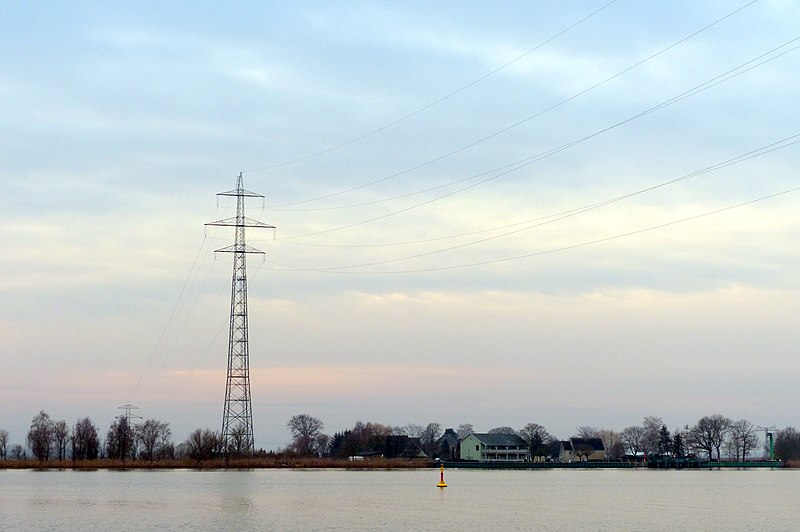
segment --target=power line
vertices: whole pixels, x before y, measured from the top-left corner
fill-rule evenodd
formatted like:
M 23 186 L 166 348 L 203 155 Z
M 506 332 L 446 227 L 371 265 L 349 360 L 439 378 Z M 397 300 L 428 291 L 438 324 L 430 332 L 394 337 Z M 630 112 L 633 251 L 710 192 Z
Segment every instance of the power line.
M 132 398 L 136 394 L 145 376 L 150 369 L 160 348 L 162 343 L 165 339 L 166 333 L 175 318 L 177 310 L 182 302 L 189 282 L 194 272 L 199 258 L 203 250 L 206 240 L 204 236 L 189 272 L 185 280 L 178 297 L 160 335 L 144 369 L 139 376 L 131 391 Z
M 244 171 L 250 173 L 264 171 L 290 165 L 317 157 L 358 142 L 401 123 L 439 104 L 477 84 L 515 63 L 576 27 L 616 2 L 618 0 L 612 0 L 599 8 L 563 29 L 524 53 L 472 81 L 424 106 L 389 123 L 349 140 L 322 150 L 298 158 L 264 167 Z
M 454 184 L 468 181 L 488 175 L 486 178 L 454 191 L 414 205 L 365 220 L 325 230 L 284 237 L 283 240 L 309 237 L 333 232 L 351 228 L 394 216 L 435 202 L 473 188 L 514 172 L 580 144 L 618 127 L 648 115 L 741 75 L 798 49 L 800 44 L 770 57 L 775 52 L 799 40 L 799 36 L 788 41 L 697 86 L 636 114 L 590 134 L 546 151 L 491 170 L 452 182 Z
M 469 268 L 519 260 L 544 255 L 552 254 L 611 241 L 695 220 L 774 198 L 789 194 L 800 190 L 800 186 L 783 191 L 696 215 L 628 232 L 593 240 L 546 250 L 502 258 L 448 266 L 388 271 L 372 271 L 360 272 L 307 268 L 300 268 L 273 262 L 276 266 L 282 267 L 273 269 L 275 271 L 285 271 L 361 275 L 387 275 L 434 272 Z
M 463 146 L 414 166 L 358 186 L 305 200 L 281 204 L 271 207 L 272 210 L 281 210 L 286 207 L 304 204 L 331 198 L 366 188 L 395 178 L 412 172 L 440 161 L 471 148 L 530 121 L 571 101 L 617 78 L 659 56 L 727 19 L 758 1 L 752 0 L 751 1 L 731 12 L 647 57 L 607 78 L 557 103 L 523 119 Z
M 193 315 L 198 302 L 204 290 L 211 273 L 214 268 L 214 263 L 211 262 L 189 308 L 183 321 L 180 325 L 176 333 L 173 333 L 173 341 L 166 354 L 162 359 L 162 362 L 158 372 L 162 372 L 166 369 L 167 363 L 171 355 L 177 351 L 177 347 L 179 342 L 184 335 L 186 327 Z M 176 367 L 180 368 L 190 349 L 198 341 L 199 335 L 192 335 L 193 340 L 184 352 Z M 153 377 L 142 395 L 145 397 L 149 397 L 151 391 L 156 387 L 155 380 Z M 206 322 L 211 313 L 210 311 L 206 316 Z M 169 384 L 169 382 L 165 382 L 165 386 Z M 204 320 L 203 325 L 206 325 Z
M 666 182 L 638 191 L 573 210 L 556 217 L 550 217 L 545 221 L 541 221 L 530 226 L 470 242 L 437 250 L 404 257 L 350 266 L 334 268 L 327 268 L 332 270 L 339 269 L 349 269 L 398 262 L 451 251 L 505 237 L 582 214 L 620 201 L 638 195 L 720 169 L 776 150 L 781 148 L 775 147 L 767 150 L 756 150 L 749 153 Z M 800 141 L 793 141 L 780 147 L 787 147 L 793 145 Z M 787 139 L 797 138 L 800 134 L 796 134 Z M 775 146 L 775 142 L 767 147 Z
M 642 189 L 619 196 L 541 217 L 496 227 L 452 235 L 409 241 L 389 243 L 344 245 L 340 244 L 316 244 L 290 241 L 284 242 L 295 245 L 313 247 L 338 248 L 360 248 L 385 247 L 420 244 L 482 234 L 504 229 L 535 223 L 536 225 L 471 243 L 467 245 L 505 236 L 577 215 L 670 185 L 764 155 L 800 143 L 800 132 L 748 152 L 682 176 Z M 420 255 L 407 258 L 416 258 Z M 445 248 L 449 250 L 455 248 Z
M 216 332 L 199 356 L 195 357 L 194 362 L 189 369 L 184 372 L 183 379 L 177 384 L 172 386 L 171 382 L 167 382 L 164 387 L 169 390 L 169 394 L 166 398 L 157 402 L 158 406 L 171 402 L 174 398 L 184 387 L 192 375 L 197 369 L 199 365 L 206 357 L 222 332 L 229 324 L 223 323 L 218 328 Z M 225 291 L 226 287 L 222 287 L 215 299 L 215 303 L 210 306 L 209 310 L 198 329 L 204 330 L 209 319 Z M 195 353 L 194 346 L 198 343 L 199 336 L 195 336 L 190 345 L 185 349 L 184 354 L 176 367 L 176 371 L 182 367 L 190 352 Z M 249 284 L 252 285 L 261 270 L 264 263 L 260 262 L 256 268 L 254 273 L 249 276 Z

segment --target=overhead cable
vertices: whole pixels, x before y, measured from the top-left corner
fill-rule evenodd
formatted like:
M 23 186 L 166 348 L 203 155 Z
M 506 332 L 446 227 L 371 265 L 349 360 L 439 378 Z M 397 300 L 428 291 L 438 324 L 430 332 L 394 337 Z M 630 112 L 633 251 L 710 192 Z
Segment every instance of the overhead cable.
M 777 51 L 799 40 L 800 37 L 795 37 L 787 42 L 703 83 L 658 104 L 604 128 L 560 146 L 491 170 L 470 176 L 450 183 L 454 184 L 469 181 L 480 177 L 489 176 L 481 180 L 456 190 L 411 206 L 357 222 L 329 229 L 303 234 L 284 237 L 284 240 L 289 239 L 303 238 L 342 230 L 388 218 L 435 202 L 476 187 L 529 166 L 537 162 L 550 157 L 625 124 L 631 122 L 718 85 L 783 56 L 798 49 L 800 45 L 796 45 L 769 57 Z
M 657 57 L 718 24 L 737 13 L 757 2 L 758 0 L 751 1 L 728 13 L 722 17 L 675 42 L 609 77 L 559 102 L 521 120 L 474 141 L 449 152 L 409 168 L 357 186 L 336 192 L 304 200 L 280 204 L 270 207 L 273 210 L 280 210 L 287 207 L 309 203 L 331 198 L 366 188 L 412 172 L 440 161 L 471 148 L 530 121 L 575 99 L 615 79 Z
M 682 176 L 642 189 L 598 202 L 555 213 L 537 218 L 485 229 L 452 235 L 410 241 L 369 244 L 320 244 L 289 241 L 281 242 L 293 245 L 312 247 L 335 248 L 365 248 L 388 247 L 419 244 L 452 239 L 488 233 L 509 228 L 535 223 L 539 226 L 583 213 L 673 184 L 761 156 L 800 143 L 800 133 L 798 133 L 748 152 Z M 506 236 L 518 232 L 514 231 L 499 236 Z M 521 229 L 526 230 L 534 226 Z
M 760 197 L 755 199 L 672 221 L 624 233 L 602 238 L 540 251 L 501 258 L 462 264 L 437 267 L 388 271 L 359 271 L 331 270 L 308 268 L 299 268 L 278 263 L 272 263 L 281 268 L 273 268 L 273 271 L 304 272 L 361 275 L 392 275 L 444 271 L 470 268 L 520 260 L 533 257 L 557 253 L 616 240 L 647 232 L 656 230 L 699 219 L 771 199 L 799 191 L 800 187 L 795 187 L 783 191 Z
M 453 91 L 416 110 L 401 117 L 389 123 L 346 141 L 330 147 L 298 158 L 267 166 L 246 170 L 249 173 L 264 171 L 294 164 L 314 158 L 358 142 L 410 119 L 481 82 L 520 60 L 566 33 L 618 1 L 612 0 L 599 8 L 573 23 L 522 54 Z

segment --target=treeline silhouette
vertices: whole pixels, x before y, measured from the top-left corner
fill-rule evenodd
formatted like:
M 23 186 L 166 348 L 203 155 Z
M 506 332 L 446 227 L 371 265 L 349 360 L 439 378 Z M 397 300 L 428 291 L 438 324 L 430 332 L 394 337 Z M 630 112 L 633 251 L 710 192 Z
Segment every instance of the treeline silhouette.
M 104 434 L 89 417 L 80 418 L 72 426 L 63 420 L 54 420 L 43 409 L 32 420 L 24 443 L 9 445 L 9 432 L 0 428 L 0 460 L 7 462 L 35 461 L 41 463 L 71 461 L 97 461 L 122 465 L 133 462 L 164 465 L 242 459 L 256 460 L 252 465 L 293 466 L 303 465 L 296 459 L 314 460 L 319 467 L 328 461 L 363 456 L 382 456 L 400 459 L 440 458 L 447 459 L 458 458 L 453 443 L 475 431 L 471 424 L 463 424 L 454 429 L 443 429 L 440 424 L 394 426 L 378 423 L 359 421 L 352 427 L 326 435 L 323 421 L 307 414 L 294 415 L 286 424 L 293 440 L 285 449 L 244 453 L 232 444 L 226 449 L 218 432 L 207 429 L 196 429 L 182 442 L 174 444 L 169 423 L 151 418 L 133 424 L 127 416 L 116 417 Z M 618 431 L 589 426 L 577 427 L 575 437 L 597 437 L 603 440 L 607 460 L 618 460 L 626 456 L 682 456 L 700 455 L 713 459 L 748 460 L 766 455 L 767 434 L 771 434 L 774 442 L 774 458 L 789 463 L 800 463 L 800 432 L 791 426 L 780 429 L 758 427 L 743 419 L 737 421 L 718 414 L 703 417 L 695 424 L 670 431 L 658 416 L 647 416 L 640 425 L 632 425 Z M 491 429 L 489 433 L 515 433 L 530 445 L 531 455 L 556 457 L 559 439 L 537 423 L 529 423 L 520 429 L 502 426 Z

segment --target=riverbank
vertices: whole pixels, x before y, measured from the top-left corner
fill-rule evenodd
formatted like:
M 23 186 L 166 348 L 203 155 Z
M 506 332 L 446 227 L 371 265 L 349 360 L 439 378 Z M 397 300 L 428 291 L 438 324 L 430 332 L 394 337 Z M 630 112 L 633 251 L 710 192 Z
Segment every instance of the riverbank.
M 208 470 L 263 469 L 347 469 L 360 470 L 379 469 L 386 470 L 437 468 L 441 463 L 424 460 L 390 459 L 376 458 L 354 461 L 343 459 L 317 458 L 291 458 L 278 455 L 258 458 L 216 459 L 199 461 L 188 459 L 180 459 L 153 461 L 131 460 L 125 461 L 104 459 L 90 460 L 50 460 L 46 461 L 32 460 L 0 460 L 0 470 L 30 469 L 35 470 L 160 470 L 185 469 Z M 535 463 L 531 462 L 442 462 L 449 469 L 633 469 L 634 465 L 630 463 L 614 462 Z M 693 468 L 713 469 L 718 468 L 800 468 L 800 462 L 796 461 L 767 463 L 763 462 L 723 463 L 710 462 L 693 466 Z M 647 464 L 638 464 L 635 468 L 648 468 Z
M 104 459 L 90 460 L 8 460 L 0 461 L 0 469 L 69 470 L 142 470 L 195 469 L 206 470 L 247 469 L 323 469 L 327 468 L 340 469 L 417 469 L 431 467 L 431 462 L 424 460 L 390 459 L 377 458 L 368 460 L 355 460 L 319 458 L 293 458 L 277 456 L 251 458 L 215 459 L 198 461 L 190 459 L 179 459 L 152 461 L 132 460 L 125 461 Z
M 443 462 L 445 468 L 475 469 L 488 470 L 530 470 L 553 469 L 680 469 L 772 469 L 797 466 L 797 463 L 792 466 L 779 461 L 748 461 L 744 462 L 724 461 L 720 462 L 712 461 L 698 461 L 692 460 L 680 462 L 632 462 L 612 461 L 552 462 L 513 462 L 509 461 L 485 462 Z

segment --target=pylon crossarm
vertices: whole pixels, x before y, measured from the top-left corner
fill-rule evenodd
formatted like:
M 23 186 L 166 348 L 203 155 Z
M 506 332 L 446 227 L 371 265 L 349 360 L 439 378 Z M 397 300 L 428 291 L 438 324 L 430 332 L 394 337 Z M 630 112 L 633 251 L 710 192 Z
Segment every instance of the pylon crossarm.
M 236 252 L 252 254 L 264 254 L 266 253 L 253 247 L 248 245 L 244 245 L 243 248 L 239 248 L 235 245 L 215 250 L 215 253 L 219 252 L 224 253 L 236 253 Z
M 244 227 L 265 228 L 274 229 L 276 227 L 260 221 L 245 217 L 241 220 L 238 220 L 235 216 L 230 218 L 224 219 L 204 224 L 206 226 Z
M 263 198 L 266 196 L 256 193 L 243 189 L 239 190 L 235 189 L 229 191 L 223 192 L 216 194 L 219 196 L 233 196 L 254 197 Z

